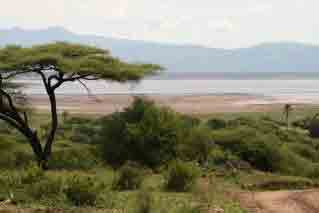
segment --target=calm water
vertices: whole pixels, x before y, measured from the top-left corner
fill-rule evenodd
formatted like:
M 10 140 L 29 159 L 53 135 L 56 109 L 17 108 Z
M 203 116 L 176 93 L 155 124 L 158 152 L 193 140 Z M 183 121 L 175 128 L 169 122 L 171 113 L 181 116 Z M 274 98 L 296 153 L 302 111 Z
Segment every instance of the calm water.
M 253 79 L 245 80 L 241 79 L 233 80 L 225 79 L 193 80 L 188 79 L 184 80 L 179 79 L 171 80 L 152 80 L 144 80 L 138 83 L 131 83 L 121 84 L 112 82 L 98 81 L 92 81 L 86 82 L 92 93 L 97 94 L 142 94 L 165 95 L 221 95 L 225 94 L 240 95 L 251 95 L 284 100 L 295 102 L 319 102 L 319 79 L 288 80 L 282 79 L 278 80 L 262 79 Z M 57 90 L 57 93 L 62 94 L 82 95 L 88 92 L 78 83 L 68 83 Z M 25 92 L 28 94 L 45 94 L 45 91 L 42 85 L 33 80 L 22 80 L 20 81 L 27 84 Z

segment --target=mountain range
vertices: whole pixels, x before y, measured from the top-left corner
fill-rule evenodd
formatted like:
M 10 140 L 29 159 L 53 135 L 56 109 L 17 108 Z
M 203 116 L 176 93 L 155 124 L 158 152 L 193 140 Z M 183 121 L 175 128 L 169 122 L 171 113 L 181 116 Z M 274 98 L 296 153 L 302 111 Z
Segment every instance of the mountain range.
M 69 42 L 93 45 L 103 48 L 109 49 L 113 55 L 127 61 L 134 62 L 156 63 L 161 65 L 166 68 L 167 72 L 197 72 L 201 73 L 210 72 L 239 72 L 243 73 L 258 72 L 315 72 L 319 71 L 319 46 L 290 42 L 266 43 L 248 48 L 230 49 L 220 49 L 188 45 L 176 45 L 152 42 L 141 41 L 111 38 L 93 35 L 76 34 L 60 27 L 49 27 L 51 28 L 40 30 L 27 30 L 19 28 L 0 30 L 0 46 L 4 46 L 10 44 L 17 44 L 27 46 L 57 41 L 65 41 Z

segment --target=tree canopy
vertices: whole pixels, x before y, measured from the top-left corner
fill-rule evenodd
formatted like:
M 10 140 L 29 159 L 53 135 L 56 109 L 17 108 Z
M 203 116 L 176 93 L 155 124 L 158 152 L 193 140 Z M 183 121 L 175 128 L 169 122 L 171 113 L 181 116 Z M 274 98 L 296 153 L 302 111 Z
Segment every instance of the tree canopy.
M 70 77 L 70 80 L 78 78 L 79 79 L 91 79 L 91 77 L 119 81 L 138 80 L 147 75 L 154 74 L 154 72 L 160 70 L 161 66 L 150 64 L 132 64 L 124 62 L 110 55 L 109 51 L 94 47 L 68 43 L 64 42 L 51 43 L 53 44 L 39 45 L 28 48 L 24 48 L 20 46 L 8 46 L 0 50 L 0 67 L 1 73 L 10 73 L 11 76 L 16 74 L 41 71 L 53 71 L 57 72 L 61 75 L 66 75 Z

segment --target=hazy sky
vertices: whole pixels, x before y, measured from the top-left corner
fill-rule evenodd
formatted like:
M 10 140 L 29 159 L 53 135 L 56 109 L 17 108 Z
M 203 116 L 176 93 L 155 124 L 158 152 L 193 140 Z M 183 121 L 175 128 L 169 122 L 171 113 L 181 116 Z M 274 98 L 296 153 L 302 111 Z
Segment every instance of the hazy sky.
M 319 0 L 0 0 L 0 28 L 7 28 L 15 26 L 34 29 L 45 28 L 52 26 L 62 26 L 77 33 L 89 33 L 107 36 L 144 40 L 177 43 L 186 43 L 223 48 L 244 47 L 264 42 L 281 41 L 295 41 L 319 44 Z

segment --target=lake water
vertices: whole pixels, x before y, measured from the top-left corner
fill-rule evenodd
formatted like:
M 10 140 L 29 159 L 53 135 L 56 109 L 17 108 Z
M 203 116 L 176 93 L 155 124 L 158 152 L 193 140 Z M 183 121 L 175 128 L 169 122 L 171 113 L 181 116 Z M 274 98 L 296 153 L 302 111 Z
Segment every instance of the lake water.
M 138 83 L 131 83 L 121 84 L 112 82 L 98 81 L 91 81 L 85 82 L 93 94 L 129 94 L 166 95 L 250 95 L 274 99 L 283 101 L 306 103 L 319 102 L 319 79 L 315 78 L 316 79 L 303 79 L 299 80 L 295 79 L 281 79 L 277 80 L 267 79 L 209 79 L 206 80 L 202 79 L 191 80 L 193 79 L 174 79 L 168 80 L 152 79 L 144 80 Z M 57 94 L 82 95 L 87 94 L 87 91 L 78 83 L 67 83 L 57 90 Z M 32 95 L 37 94 L 46 94 L 43 85 L 34 80 L 20 80 L 18 81 L 26 84 L 25 93 Z

